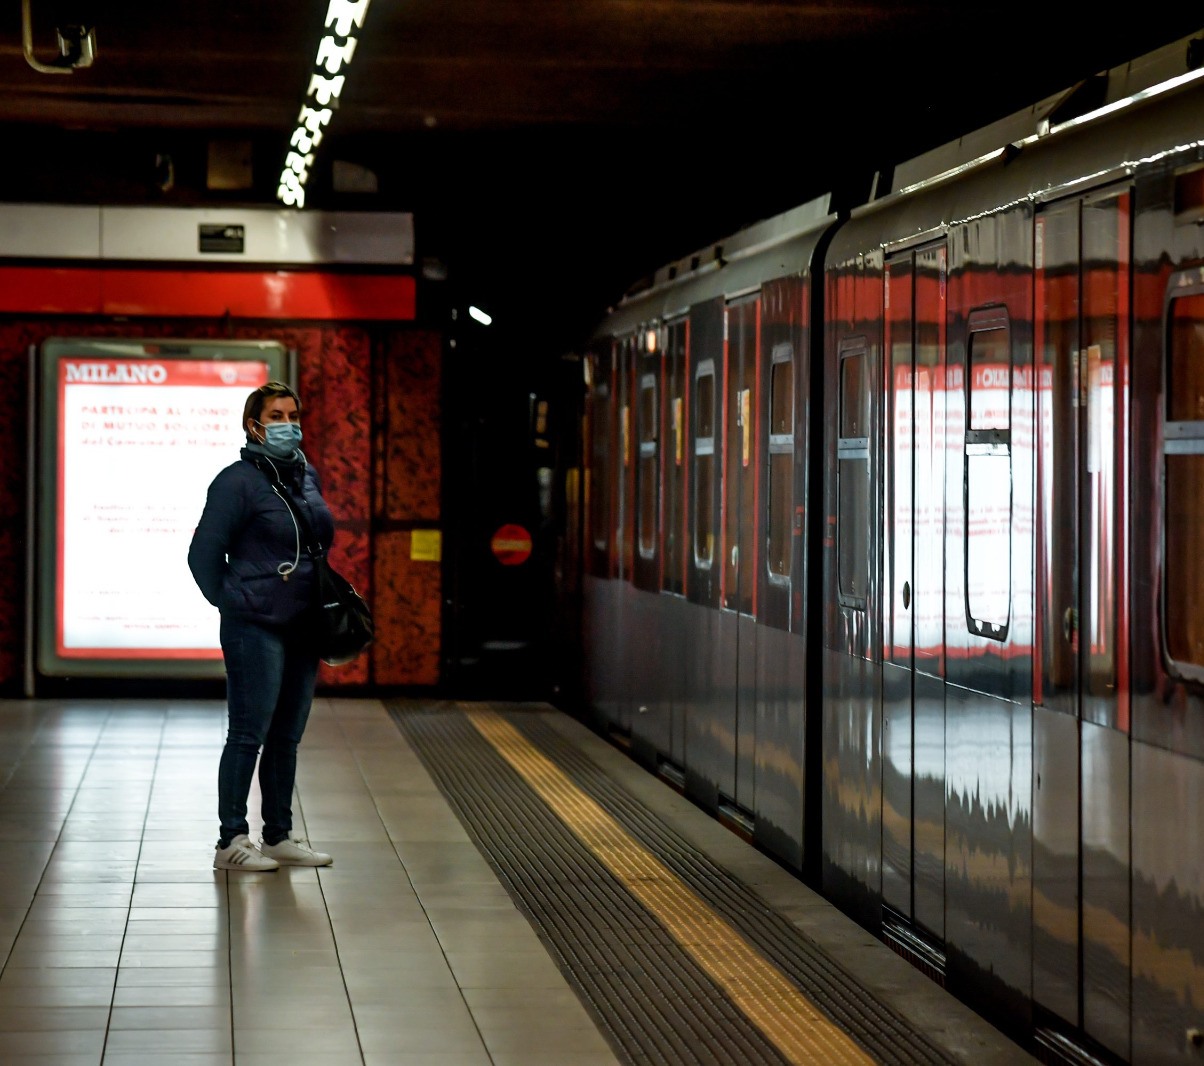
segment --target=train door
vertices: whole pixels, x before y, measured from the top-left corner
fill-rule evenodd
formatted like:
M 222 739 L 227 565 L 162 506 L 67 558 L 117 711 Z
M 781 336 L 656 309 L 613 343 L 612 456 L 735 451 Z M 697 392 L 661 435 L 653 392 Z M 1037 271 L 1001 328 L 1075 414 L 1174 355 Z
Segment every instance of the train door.
M 662 559 L 661 434 L 661 410 L 662 358 L 659 329 L 651 328 L 640 331 L 634 355 L 633 397 L 634 501 L 634 553 L 631 587 L 626 590 L 629 607 L 625 637 L 629 653 L 631 688 L 631 745 L 634 756 L 654 770 L 658 756 L 668 750 L 670 726 L 668 705 L 664 695 L 672 629 L 668 623 L 667 600 L 660 595 Z
M 609 345 L 589 353 L 586 364 L 588 386 L 585 415 L 585 431 L 589 441 L 585 475 L 586 543 L 583 582 L 583 638 L 586 650 L 584 687 L 587 702 L 604 721 L 610 717 L 616 670 L 611 654 L 610 629 L 612 624 L 613 560 L 612 539 L 614 499 L 615 431 L 616 418 L 612 390 L 613 353 Z
M 635 476 L 633 581 L 638 588 L 655 592 L 660 588 L 660 519 L 661 515 L 659 446 L 660 440 L 660 357 L 655 330 L 649 330 L 642 336 L 636 353 L 633 379 Z
M 759 492 L 757 470 L 759 419 L 758 364 L 760 301 L 757 296 L 728 304 L 726 316 L 726 361 L 723 452 L 723 555 L 721 605 L 722 647 L 730 679 L 725 688 L 733 701 L 735 747 L 731 773 L 720 780 L 721 804 L 726 800 L 735 807 L 725 812 L 743 819 L 754 807 L 756 672 L 757 543 L 755 532 Z
M 587 637 L 590 654 L 588 694 L 603 727 L 625 733 L 631 728 L 627 652 L 624 621 L 632 564 L 631 510 L 634 475 L 631 453 L 631 345 L 625 340 L 615 340 L 590 358 L 593 369 L 589 411 L 591 451 L 587 496 L 590 536 L 588 556 L 590 579 L 587 583 Z
M 1128 338 L 1130 275 L 1130 192 L 1122 189 L 1058 204 L 1038 215 L 1035 230 L 1037 392 L 1038 402 L 1036 596 L 1039 669 L 1034 672 L 1033 985 L 1036 1005 L 1110 1050 L 1128 1059 L 1130 964 L 1128 689 L 1126 625 L 1120 607 L 1127 597 L 1124 503 L 1127 493 Z
M 859 255 L 857 273 L 842 273 L 844 267 L 828 268 L 828 313 L 825 452 L 829 464 L 825 472 L 824 592 L 822 682 L 822 852 L 819 858 L 823 888 L 866 927 L 881 921 L 881 719 L 878 706 L 880 695 L 880 570 L 876 562 L 881 501 L 877 426 L 881 418 L 880 331 L 876 328 L 881 309 L 881 260 L 870 263 L 877 292 L 864 278 Z
M 807 518 L 810 400 L 806 315 L 809 280 L 800 275 L 765 282 L 761 296 L 761 392 L 759 540 L 761 558 L 757 568 L 756 710 L 756 789 L 754 802 L 756 842 L 797 870 L 803 867 L 804 841 L 818 853 L 818 812 L 805 804 L 806 759 L 819 751 L 805 743 L 808 711 L 806 641 L 807 608 L 802 595 L 807 586 L 805 531 Z M 808 814 L 816 818 L 817 828 L 812 838 L 805 831 Z
M 619 457 L 616 467 L 616 498 L 614 539 L 617 574 L 611 632 L 617 669 L 616 701 L 610 724 L 621 734 L 630 735 L 632 711 L 632 669 L 634 650 L 633 635 L 625 621 L 632 617 L 635 606 L 634 565 L 634 547 L 637 503 L 636 496 L 637 445 L 634 407 L 637 389 L 637 347 L 635 337 L 629 336 L 615 342 L 614 393 L 617 401 Z
M 888 258 L 885 273 L 885 311 L 886 407 L 884 420 L 883 623 L 882 891 L 887 935 L 908 939 L 911 951 L 928 954 L 927 942 L 944 940 L 945 728 L 944 560 L 946 249 L 943 243 Z
M 693 306 L 689 312 L 686 409 L 688 414 L 687 493 L 688 540 L 685 549 L 686 606 L 684 612 L 685 713 L 684 734 L 685 790 L 702 808 L 715 811 L 721 774 L 730 778 L 731 752 L 734 748 L 728 701 L 720 690 L 719 604 L 721 560 L 720 512 L 721 490 L 724 308 L 721 297 Z
M 667 324 L 664 330 L 665 342 L 661 412 L 662 527 L 663 559 L 662 578 L 667 636 L 666 660 L 662 665 L 669 722 L 668 766 L 660 766 L 680 785 L 684 779 L 680 768 L 684 765 L 684 687 L 685 676 L 684 617 L 686 568 L 689 533 L 686 508 L 687 490 L 686 436 L 689 423 L 687 400 L 688 363 L 688 320 L 682 318 Z

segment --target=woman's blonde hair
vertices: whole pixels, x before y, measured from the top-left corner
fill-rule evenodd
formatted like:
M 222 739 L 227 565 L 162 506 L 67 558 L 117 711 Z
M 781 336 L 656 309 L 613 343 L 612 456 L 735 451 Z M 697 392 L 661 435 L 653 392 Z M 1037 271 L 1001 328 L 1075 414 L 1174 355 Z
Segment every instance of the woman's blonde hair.
M 247 419 L 253 419 L 258 422 L 265 405 L 270 399 L 285 396 L 290 397 L 296 402 L 298 414 L 302 411 L 301 399 L 296 391 L 288 384 L 278 381 L 269 381 L 251 392 L 246 401 L 244 407 L 242 425 L 249 438 L 250 434 L 247 428 Z

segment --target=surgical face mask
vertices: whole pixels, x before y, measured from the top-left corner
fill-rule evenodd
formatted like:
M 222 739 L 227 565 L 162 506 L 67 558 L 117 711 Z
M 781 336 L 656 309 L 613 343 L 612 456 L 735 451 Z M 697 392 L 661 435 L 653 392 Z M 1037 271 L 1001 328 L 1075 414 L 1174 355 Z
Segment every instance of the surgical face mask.
M 297 423 L 289 422 L 279 422 L 266 425 L 256 422 L 263 430 L 265 439 L 264 446 L 271 454 L 281 459 L 290 457 L 298 446 L 302 438 L 302 429 Z

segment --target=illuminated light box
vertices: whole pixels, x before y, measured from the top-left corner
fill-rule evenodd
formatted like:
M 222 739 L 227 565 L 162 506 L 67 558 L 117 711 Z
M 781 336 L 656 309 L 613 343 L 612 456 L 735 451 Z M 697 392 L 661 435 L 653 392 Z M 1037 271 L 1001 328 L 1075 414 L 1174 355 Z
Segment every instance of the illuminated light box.
M 293 381 L 291 356 L 279 343 L 71 339 L 54 338 L 42 344 L 36 376 L 39 386 L 37 582 L 36 619 L 38 672 L 47 677 L 125 677 L 202 678 L 223 676 L 218 611 L 200 594 L 187 564 L 188 549 L 212 478 L 237 458 L 246 439 L 240 423 L 247 394 L 268 380 Z

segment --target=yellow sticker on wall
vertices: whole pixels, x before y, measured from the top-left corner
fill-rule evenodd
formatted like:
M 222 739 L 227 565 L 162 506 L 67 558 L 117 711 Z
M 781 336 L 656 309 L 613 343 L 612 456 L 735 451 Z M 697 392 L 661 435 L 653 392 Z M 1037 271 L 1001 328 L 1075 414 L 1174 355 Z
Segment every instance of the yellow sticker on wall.
M 410 554 L 411 560 L 422 561 L 441 561 L 441 530 L 411 530 L 411 549 Z

